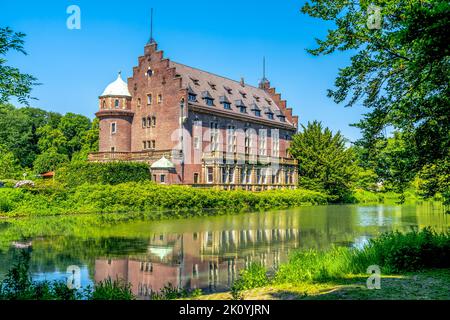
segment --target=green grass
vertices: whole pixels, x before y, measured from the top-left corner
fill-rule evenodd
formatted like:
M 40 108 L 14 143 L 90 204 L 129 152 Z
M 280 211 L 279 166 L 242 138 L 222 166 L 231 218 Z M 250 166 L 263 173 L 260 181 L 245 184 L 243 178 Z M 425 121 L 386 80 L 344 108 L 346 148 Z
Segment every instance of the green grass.
M 337 282 L 360 275 L 367 278 L 366 272 L 369 266 L 376 265 L 380 267 L 382 274 L 397 274 L 421 271 L 436 268 L 450 268 L 450 233 L 437 233 L 428 228 L 426 228 L 418 232 L 414 231 L 403 234 L 399 232 L 386 233 L 375 239 L 370 240 L 368 244 L 361 249 L 341 247 L 335 247 L 326 251 L 311 250 L 294 252 L 287 263 L 282 264 L 272 277 L 267 277 L 267 271 L 260 267 L 252 266 L 248 269 L 241 272 L 241 278 L 236 281 L 231 290 L 233 298 L 238 299 L 242 298 L 242 291 L 268 285 L 284 285 L 288 284 L 301 286 L 307 283 L 322 283 Z

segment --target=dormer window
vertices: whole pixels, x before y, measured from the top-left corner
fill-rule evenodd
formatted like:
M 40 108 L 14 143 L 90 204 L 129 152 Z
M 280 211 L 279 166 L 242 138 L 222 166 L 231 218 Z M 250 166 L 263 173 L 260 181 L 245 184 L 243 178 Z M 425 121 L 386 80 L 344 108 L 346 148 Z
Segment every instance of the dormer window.
M 199 84 L 199 80 L 191 77 L 190 78 L 195 85 L 198 86 Z
M 188 100 L 192 102 L 196 102 L 197 100 L 197 95 L 192 93 L 189 93 L 188 96 Z
M 224 109 L 229 110 L 231 110 L 231 103 L 225 95 L 221 96 L 220 95 L 219 100 L 222 105 L 223 103 Z
M 286 117 L 283 115 L 279 115 L 278 117 L 281 122 L 286 122 Z
M 228 94 L 232 94 L 232 89 L 226 86 L 224 86 L 224 88 L 227 92 Z
M 255 116 L 261 117 L 261 110 L 256 103 L 253 103 L 251 106 L 251 110 L 252 110 Z
M 235 102 L 236 106 L 240 111 L 242 113 L 247 113 L 247 108 L 243 102 L 242 100 L 236 100 Z
M 210 94 L 208 91 L 203 91 L 202 93 L 202 97 L 205 101 L 206 105 L 210 106 L 214 106 L 214 99 Z
M 260 117 L 261 117 L 261 111 L 259 110 L 254 110 L 254 112 L 255 116 Z
M 268 119 L 273 120 L 274 120 L 274 112 L 269 108 L 265 108 L 265 114 L 266 114 Z
M 210 82 L 208 82 L 208 83 L 212 90 L 216 90 L 216 85 Z

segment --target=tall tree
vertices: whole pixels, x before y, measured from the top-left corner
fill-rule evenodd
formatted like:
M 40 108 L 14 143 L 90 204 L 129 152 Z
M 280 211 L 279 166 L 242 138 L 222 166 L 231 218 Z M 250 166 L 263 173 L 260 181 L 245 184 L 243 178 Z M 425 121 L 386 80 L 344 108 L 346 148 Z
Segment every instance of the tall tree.
M 302 130 L 298 134 L 294 135 L 290 150 L 291 155 L 299 161 L 299 185 L 304 188 L 309 189 L 323 191 L 334 197 L 337 200 L 345 200 L 352 193 L 353 183 L 358 172 L 355 153 L 352 148 L 346 148 L 346 140 L 339 132 L 335 134 L 328 128 L 324 128 L 320 122 L 315 121 L 306 125 L 302 126 Z
M 358 143 L 365 148 L 367 161 L 376 156 L 376 144 L 383 135 L 383 130 L 389 126 L 403 132 L 408 144 L 413 145 L 417 153 L 416 172 L 424 165 L 447 157 L 450 143 L 450 3 L 446 0 L 310 0 L 302 8 L 302 13 L 334 23 L 334 28 L 330 29 L 325 39 L 318 39 L 316 48 L 307 51 L 316 56 L 331 54 L 336 51 L 350 51 L 354 53 L 351 59 L 351 65 L 341 68 L 335 83 L 336 88 L 328 92 L 329 97 L 333 98 L 336 103 L 345 103 L 348 107 L 361 103 L 370 110 L 357 125 L 362 131 L 363 137 Z M 381 22 L 380 27 L 370 24 L 370 20 L 378 13 L 371 8 L 379 8 Z
M 25 34 L 16 32 L 7 27 L 5 28 L 0 28 L 0 103 L 7 103 L 10 97 L 16 97 L 20 103 L 28 105 L 29 100 L 33 99 L 31 96 L 32 87 L 38 84 L 35 77 L 28 74 L 21 73 L 19 69 L 6 65 L 7 60 L 3 57 L 12 50 L 26 55 L 26 51 L 24 49 L 24 40 Z

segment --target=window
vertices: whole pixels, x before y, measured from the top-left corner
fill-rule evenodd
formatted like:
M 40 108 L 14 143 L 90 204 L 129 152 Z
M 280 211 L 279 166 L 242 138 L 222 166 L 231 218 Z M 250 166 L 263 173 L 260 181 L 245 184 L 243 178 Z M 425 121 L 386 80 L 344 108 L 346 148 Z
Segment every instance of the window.
M 194 184 L 198 184 L 199 182 L 199 173 L 194 173 Z
M 157 181 L 157 176 L 155 175 L 153 175 L 153 181 L 157 182 L 155 181 Z
M 242 184 L 246 184 L 246 180 L 247 176 L 246 173 L 246 169 L 244 168 L 242 168 L 241 171 L 240 183 Z
M 232 89 L 226 86 L 224 86 L 224 89 L 229 93 L 227 94 L 232 94 Z
M 273 130 L 272 131 L 272 156 L 277 157 L 279 156 L 279 148 L 280 146 L 279 133 L 277 129 Z
M 106 101 L 103 101 L 102 106 L 103 109 L 106 109 Z
M 209 98 L 205 98 L 206 104 L 209 106 L 214 106 L 214 100 Z
M 157 98 L 157 103 L 160 104 L 161 104 L 163 99 L 161 94 L 159 94 Z
M 245 154 L 250 154 L 250 153 L 252 146 L 252 134 L 250 129 L 245 129 Z
M 253 169 L 249 168 L 247 170 L 247 178 L 246 180 L 247 184 L 251 184 L 252 182 L 252 170 Z
M 152 117 L 151 120 L 151 125 L 152 127 L 156 127 L 156 117 Z
M 259 110 L 254 110 L 255 117 L 256 116 L 261 117 L 261 111 Z
M 137 107 L 140 108 L 141 106 L 141 100 L 139 97 L 137 100 Z
M 234 174 L 235 170 L 234 167 L 222 167 L 222 183 L 234 183 Z
M 231 110 L 231 103 L 227 102 L 224 102 L 223 105 L 224 105 L 224 109 Z
M 150 105 L 152 104 L 152 94 L 148 94 L 147 97 L 147 104 Z
M 261 178 L 262 180 L 261 173 L 261 169 L 257 168 L 259 169 L 256 169 L 256 174 L 257 184 L 261 184 Z
M 163 174 L 161 174 L 160 178 L 160 182 L 163 183 L 167 182 L 166 181 L 166 176 Z
M 188 96 L 188 100 L 192 102 L 196 102 L 197 100 L 196 96 L 198 95 L 191 93 L 189 93 Z
M 200 137 L 196 136 L 195 138 L 194 136 L 194 149 L 199 150 L 200 148 Z
M 247 113 L 247 108 L 244 106 L 240 106 L 239 108 L 241 113 Z
M 219 132 L 218 123 L 216 122 L 211 122 L 210 125 L 210 137 L 211 147 L 211 151 L 218 151 L 219 147 Z
M 273 120 L 274 118 L 274 114 L 272 113 L 268 113 L 267 115 L 268 119 Z
M 207 170 L 207 183 L 213 183 L 214 181 L 214 171 L 212 167 L 208 167 Z
M 148 141 L 143 141 L 143 146 L 144 150 L 154 150 L 156 146 L 156 142 L 155 140 L 152 140 Z
M 260 155 L 265 156 L 267 155 L 267 131 L 266 129 L 263 129 L 259 130 L 259 153 Z
M 117 124 L 118 123 L 114 122 L 112 123 L 111 124 L 111 134 L 113 134 L 117 133 Z
M 116 151 L 115 147 L 111 147 L 111 152 L 115 152 Z
M 237 146 L 237 140 L 235 127 L 231 125 L 228 125 L 227 134 L 227 152 L 236 152 Z
M 116 109 L 119 108 L 120 104 L 119 100 L 117 98 L 114 103 L 114 105 Z
M 155 140 L 151 140 L 150 143 L 150 149 L 155 149 L 156 147 L 156 141 Z
M 146 73 L 147 77 L 151 77 L 154 73 L 152 69 L 150 68 L 149 68 Z
M 142 128 L 146 128 L 147 126 L 147 118 L 143 117 L 145 118 L 142 118 Z

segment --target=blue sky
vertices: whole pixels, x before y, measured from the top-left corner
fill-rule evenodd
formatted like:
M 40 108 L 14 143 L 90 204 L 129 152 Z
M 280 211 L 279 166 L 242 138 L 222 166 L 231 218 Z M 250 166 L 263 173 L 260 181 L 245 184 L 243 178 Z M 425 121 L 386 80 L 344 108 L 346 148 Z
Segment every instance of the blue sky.
M 327 89 L 332 87 L 339 68 L 349 64 L 349 54 L 340 53 L 324 57 L 313 57 L 304 50 L 315 46 L 314 37 L 323 38 L 331 24 L 300 14 L 300 9 L 304 1 L 231 0 L 223 1 L 132 0 L 128 1 L 84 0 L 2 1 L 0 13 L 0 26 L 7 26 L 27 34 L 26 41 L 27 57 L 16 53 L 7 55 L 8 63 L 36 76 L 42 84 L 34 89 L 33 94 L 38 100 L 31 104 L 49 111 L 82 113 L 92 119 L 98 107 L 98 97 L 106 86 L 115 79 L 120 69 L 126 78 L 130 75 L 149 37 L 150 9 L 154 8 L 154 37 L 166 56 L 175 61 L 238 80 L 243 76 L 247 83 L 256 85 L 262 75 L 262 57 L 267 56 L 267 76 L 272 84 L 299 116 L 302 124 L 318 119 L 335 131 L 339 130 L 352 141 L 360 137 L 359 130 L 348 125 L 358 121 L 365 110 L 361 107 L 349 108 L 336 104 L 326 96 Z M 69 5 L 78 5 L 81 10 L 81 30 L 69 30 L 66 26 L 67 15 L 66 10 Z

